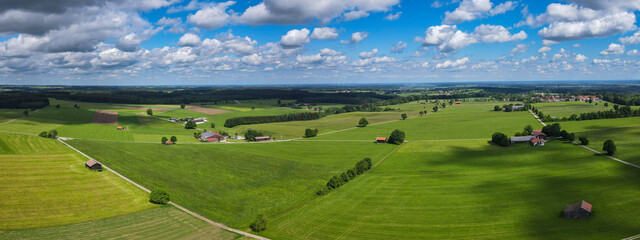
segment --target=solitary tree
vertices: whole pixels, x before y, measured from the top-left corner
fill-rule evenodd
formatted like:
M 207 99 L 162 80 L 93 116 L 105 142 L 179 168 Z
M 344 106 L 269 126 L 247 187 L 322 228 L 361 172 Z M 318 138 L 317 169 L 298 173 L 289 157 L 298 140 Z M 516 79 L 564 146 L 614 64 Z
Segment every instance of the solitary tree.
M 215 123 L 211 122 L 211 126 L 210 124 L 211 128 L 215 128 Z
M 498 145 L 503 146 L 508 146 L 510 145 L 510 141 L 508 137 L 504 134 L 499 132 L 497 132 L 492 135 L 492 142 Z
M 256 108 L 252 106 L 251 109 L 252 110 L 254 110 Z
M 164 135 L 161 139 L 161 143 L 164 144 L 168 141 L 167 137 L 164 137 Z
M 60 108 L 60 104 L 58 104 L 55 106 L 57 110 L 58 109 Z
M 603 151 L 604 151 L 610 156 L 614 155 L 617 149 L 615 144 L 613 140 L 606 140 L 604 143 L 603 147 Z
M 279 105 L 281 105 L 281 100 L 279 98 L 277 101 L 278 106 Z
M 359 122 L 358 126 L 361 127 L 366 127 L 369 123 L 367 119 L 365 118 L 361 118 L 359 121 Z
M 170 138 L 170 142 L 171 141 L 174 143 L 178 142 L 177 141 L 177 137 L 175 136 L 171 136 Z
M 267 224 L 267 223 L 262 214 L 259 214 L 254 222 L 250 224 L 250 229 L 255 232 L 260 232 L 266 230 Z
M 186 108 L 185 107 L 185 104 L 181 104 L 180 107 L 182 109 Z
M 27 109 L 23 111 L 23 115 L 26 117 L 28 117 L 29 113 L 29 110 Z
M 499 105 L 495 105 L 494 107 L 494 111 L 501 111 L 501 107 Z
M 580 137 L 579 138 L 580 143 L 581 141 L 581 145 L 588 145 L 589 143 L 589 141 L 587 137 L 582 136 Z
M 401 117 L 404 121 L 407 117 L 407 114 L 406 113 L 402 113 L 401 116 Z
M 151 108 L 148 108 L 146 111 L 147 115 L 148 115 L 152 116 L 153 114 L 153 112 Z
M 405 137 L 405 133 L 402 131 L 398 129 L 395 129 L 391 134 L 387 141 L 389 143 L 398 145 L 404 142 Z
M 45 131 L 42 132 L 38 135 L 41 137 L 47 138 L 48 137 L 48 133 Z
M 438 106 L 434 106 L 433 108 L 433 112 L 437 112 L 438 110 Z
M 319 129 L 315 129 L 313 130 L 309 128 L 308 127 L 305 131 L 305 137 L 308 138 L 317 136 L 318 130 Z
M 604 105 L 606 107 L 610 106 L 609 105 L 609 104 L 605 102 Z
M 194 129 L 198 126 L 197 125 L 193 120 L 189 120 L 185 125 L 185 128 L 188 129 Z
M 159 189 L 154 189 L 150 194 L 149 198 L 149 202 L 156 204 L 162 204 L 162 205 L 166 204 L 170 201 L 170 197 L 168 193 L 166 191 Z

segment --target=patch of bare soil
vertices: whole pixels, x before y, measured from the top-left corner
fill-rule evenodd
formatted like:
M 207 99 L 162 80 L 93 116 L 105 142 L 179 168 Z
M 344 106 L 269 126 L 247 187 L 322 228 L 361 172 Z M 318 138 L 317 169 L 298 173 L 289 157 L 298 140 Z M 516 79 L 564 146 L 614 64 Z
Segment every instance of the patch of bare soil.
M 115 111 L 97 110 L 91 121 L 91 123 L 101 124 L 110 125 L 117 125 L 118 121 L 117 122 L 118 116 L 118 112 Z

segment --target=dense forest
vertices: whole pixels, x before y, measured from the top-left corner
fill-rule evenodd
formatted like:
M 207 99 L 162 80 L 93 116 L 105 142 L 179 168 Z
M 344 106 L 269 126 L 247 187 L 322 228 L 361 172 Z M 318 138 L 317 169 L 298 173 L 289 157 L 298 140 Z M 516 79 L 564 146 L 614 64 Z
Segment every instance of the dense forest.
M 0 93 L 0 108 L 19 109 L 29 109 L 33 110 L 38 109 L 45 107 L 49 105 L 49 100 L 46 95 L 47 94 L 36 92 L 13 92 L 4 92 Z

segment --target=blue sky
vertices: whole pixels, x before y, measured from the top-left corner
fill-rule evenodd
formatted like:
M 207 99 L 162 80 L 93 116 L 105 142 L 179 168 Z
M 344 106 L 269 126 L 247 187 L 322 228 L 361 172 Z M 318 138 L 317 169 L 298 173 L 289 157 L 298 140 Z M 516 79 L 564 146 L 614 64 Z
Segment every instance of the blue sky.
M 126 0 L 54 0 L 38 6 L 27 3 L 3 3 L 0 7 L 0 84 L 160 85 L 183 85 L 386 83 L 471 81 L 559 80 L 594 80 L 639 79 L 640 37 L 637 27 L 636 14 L 640 8 L 640 0 L 499 1 L 495 0 L 448 0 L 428 1 L 406 0 L 278 0 L 252 1 Z

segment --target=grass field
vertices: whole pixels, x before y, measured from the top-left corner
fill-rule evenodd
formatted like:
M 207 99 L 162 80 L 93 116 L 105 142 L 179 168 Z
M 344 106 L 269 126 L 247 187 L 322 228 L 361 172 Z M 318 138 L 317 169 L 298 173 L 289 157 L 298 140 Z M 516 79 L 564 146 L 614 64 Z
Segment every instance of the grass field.
M 174 202 L 209 218 L 235 227 L 246 228 L 257 214 L 276 215 L 310 200 L 315 197 L 315 192 L 323 186 L 330 177 L 352 167 L 358 161 L 366 157 L 370 157 L 377 161 L 394 149 L 393 145 L 354 142 L 350 143 L 336 142 L 289 142 L 258 144 L 177 145 L 173 146 L 164 146 L 156 144 L 107 143 L 98 141 L 74 140 L 69 143 L 135 181 L 151 189 L 160 187 L 169 191 Z
M 421 117 L 419 117 L 355 129 L 327 135 L 319 136 L 310 140 L 373 140 L 377 137 L 388 137 L 391 132 L 395 129 L 403 130 L 406 134 L 406 140 L 429 140 L 452 139 L 467 139 L 490 138 L 493 133 L 498 131 L 511 135 L 517 132 L 521 132 L 526 125 L 539 126 L 539 123 L 527 112 L 495 112 L 491 111 L 492 107 L 495 103 L 465 103 L 463 104 L 450 106 L 437 112 Z
M 370 173 L 356 179 L 330 194 L 291 212 L 270 220 L 270 227 L 264 235 L 276 239 L 620 239 L 638 234 L 640 227 L 640 214 L 630 214 L 640 211 L 640 190 L 637 186 L 640 176 L 639 170 L 593 154 L 577 146 L 558 141 L 549 143 L 543 147 L 534 148 L 524 143 L 506 148 L 489 145 L 486 141 L 461 141 L 456 142 L 412 142 L 407 144 Z M 574 203 L 584 199 L 593 204 L 594 213 L 592 218 L 587 220 L 569 220 L 559 217 L 565 205 Z
M 0 230 L 19 229 L 54 226 L 100 219 L 136 212 L 154 207 L 148 200 L 147 194 L 108 172 L 98 172 L 87 170 L 84 165 L 86 159 L 55 140 L 32 136 L 0 133 L 0 197 Z
M 62 226 L 34 229 L 7 231 L 0 231 L 0 239 L 117 239 L 224 239 L 235 239 L 238 235 L 214 227 L 175 208 L 166 206 L 152 209 L 116 217 L 93 221 Z
M 534 106 L 545 114 L 554 117 L 562 118 L 563 117 L 569 117 L 573 114 L 580 115 L 581 113 L 585 113 L 601 111 L 605 111 L 613 109 L 613 104 L 609 103 L 610 107 L 605 107 L 603 102 L 598 103 L 598 105 L 578 101 L 560 102 L 542 103 L 532 104 Z

